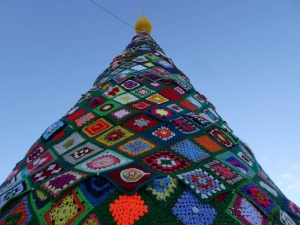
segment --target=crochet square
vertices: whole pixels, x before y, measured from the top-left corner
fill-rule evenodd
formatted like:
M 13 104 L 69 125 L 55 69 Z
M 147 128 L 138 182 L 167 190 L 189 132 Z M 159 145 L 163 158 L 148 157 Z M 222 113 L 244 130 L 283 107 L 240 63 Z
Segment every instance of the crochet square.
M 213 224 L 215 218 L 216 218 L 217 214 L 216 210 L 209 204 L 207 203 L 205 204 L 200 201 L 195 195 L 188 190 L 187 190 L 183 192 L 183 193 L 179 198 L 177 202 L 172 209 L 174 215 L 186 225 L 193 225 L 197 224 L 202 225 L 208 225 Z
M 27 157 L 25 162 L 27 163 L 25 164 L 28 164 L 34 160 L 46 150 L 47 149 L 43 146 L 42 146 L 38 143 L 36 144 L 30 148 L 30 150 L 28 151 L 26 155 Z
M 255 176 L 255 172 L 241 161 L 237 156 L 230 152 L 226 152 L 216 156 L 217 159 L 234 170 L 236 172 L 242 176 L 243 177 L 247 177 L 245 178 L 251 179 Z
M 132 133 L 125 129 L 120 126 L 116 126 L 98 137 L 99 138 L 96 138 L 97 141 L 107 146 L 112 146 L 128 138 L 129 137 L 133 136 L 133 133 Z
M 86 143 L 86 144 L 79 146 L 81 147 L 76 148 L 70 152 L 69 152 L 63 156 L 64 160 L 68 162 L 73 165 L 74 165 L 91 156 L 103 150 L 104 149 L 89 142 Z
M 153 106 L 154 106 L 154 104 L 149 102 L 145 100 L 140 100 L 142 101 L 138 101 L 130 104 L 128 106 L 139 111 L 144 111 L 144 110 L 149 108 Z
M 155 148 L 157 146 L 143 138 L 136 138 L 129 141 L 122 145 L 117 147 L 117 149 L 129 155 L 134 157 L 149 151 Z
M 205 148 L 211 152 L 217 152 L 223 149 L 222 148 L 222 147 L 208 137 L 209 136 L 204 135 L 199 137 L 194 138 L 195 141 Z
M 154 71 L 151 71 L 150 73 L 143 75 L 144 77 L 153 82 L 156 82 L 162 80 L 162 77 L 156 74 L 158 73 Z M 153 70 L 155 67 L 151 69 L 148 70 Z
M 75 119 L 82 115 L 86 113 L 86 110 L 82 109 L 81 109 L 78 107 L 72 109 L 67 113 L 66 118 L 71 122 L 75 120 Z
M 96 121 L 90 125 L 85 127 L 82 129 L 84 133 L 88 135 L 90 137 L 92 137 L 112 127 L 112 124 L 108 123 L 107 121 L 102 118 L 100 118 L 100 119 Z
M 96 215 L 96 214 L 93 213 L 89 215 L 88 218 L 85 219 L 81 225 L 101 225 Z
M 118 75 L 112 79 L 118 83 L 121 83 L 126 80 L 130 78 L 131 76 L 132 78 L 132 74 L 127 74 L 123 73 L 123 74 Z
M 160 123 L 156 120 L 144 114 L 139 114 L 139 115 L 126 121 L 127 122 L 123 123 L 123 126 L 125 126 L 131 129 L 132 130 L 136 131 L 140 133 Z
M 176 129 L 168 124 L 164 124 L 166 125 L 162 125 L 154 127 L 144 132 L 144 135 L 150 139 L 151 140 L 159 145 L 166 146 L 173 144 L 173 143 L 178 141 L 182 136 Z
M 121 86 L 116 85 L 113 87 L 111 86 L 107 88 L 107 90 L 103 93 L 105 97 L 109 98 L 110 99 L 115 97 L 116 96 L 121 94 L 125 92 L 125 90 L 120 87 Z
M 65 172 L 41 184 L 40 186 L 54 197 L 56 197 L 60 195 L 60 191 L 61 192 L 73 186 L 87 176 L 86 174 L 78 172 L 78 171 L 71 170 L 66 172 Z
M 110 114 L 113 119 L 114 119 L 118 122 L 119 122 L 123 120 L 129 116 L 133 114 L 133 111 L 126 108 L 122 108 L 118 109 Z
M 186 99 L 182 101 L 179 103 L 179 104 L 189 110 L 194 111 L 198 109 L 187 100 Z
M 122 84 L 120 85 L 123 86 L 125 89 L 130 90 L 134 89 L 136 88 L 140 86 L 141 85 L 137 82 L 133 80 L 130 79 L 126 81 Z
M 159 74 L 167 74 L 170 72 L 165 69 L 161 67 L 153 67 L 152 70 L 157 72 Z M 152 79 L 154 78 L 150 79 L 153 81 L 157 81 L 157 79 Z
M 172 120 L 172 122 L 175 126 L 178 131 L 184 134 L 188 134 L 187 135 L 196 133 L 200 132 L 200 129 L 198 128 L 193 124 L 182 117 L 178 117 L 178 118 Z
M 56 159 L 56 157 L 49 149 L 48 151 L 43 154 L 44 155 L 39 156 L 36 160 L 29 164 L 28 163 L 27 170 L 27 175 L 31 174 L 36 171 L 37 171 L 41 168 L 50 163 Z
M 229 184 L 233 184 L 237 182 L 243 178 L 241 176 L 237 174 L 229 168 L 225 166 L 225 165 L 221 163 L 217 160 L 214 160 L 210 162 L 204 165 L 204 166 L 212 171 L 218 176 L 222 179 L 226 181 Z
M 156 106 L 156 107 L 151 108 L 145 111 L 153 117 L 158 119 L 162 121 L 169 121 L 173 119 L 179 115 L 175 112 L 167 108 L 163 107 Z
M 299 220 L 300 220 L 300 208 L 294 203 L 290 200 L 286 199 L 284 199 L 284 203 L 283 205 L 285 210 L 293 215 Z
M 286 212 L 282 210 L 280 210 L 280 220 L 282 224 L 287 225 L 296 225 L 296 224 Z
M 54 150 L 60 155 L 63 154 L 69 150 L 70 150 L 80 144 L 86 140 L 80 135 L 79 134 L 75 132 L 67 138 L 58 144 L 53 146 Z
M 159 93 L 170 100 L 175 102 L 182 98 L 182 96 L 177 93 L 177 92 L 170 88 L 167 88 L 160 90 Z
M 148 206 L 146 205 L 144 200 L 142 200 L 141 196 L 136 193 L 133 195 L 122 195 L 112 203 L 109 206 L 109 211 L 111 212 L 112 216 L 118 225 L 132 225 L 142 217 L 144 216 L 144 214 L 148 212 Z
M 92 173 L 96 173 L 98 174 L 104 171 L 122 166 L 131 162 L 132 162 L 132 160 L 126 157 L 111 150 L 105 150 L 105 151 L 94 156 L 77 165 L 75 168 L 82 171 Z
M 209 157 L 209 154 L 204 151 L 198 146 L 189 140 L 187 139 L 177 143 L 171 147 L 172 150 L 182 155 L 187 158 L 193 162 L 199 162 Z
M 28 201 L 27 197 L 24 197 L 17 205 L 13 207 L 13 209 L 8 212 L 5 217 L 1 218 L 0 220 L 0 224 L 3 225 L 17 225 L 28 224 L 31 219 L 32 219 L 32 215 L 30 210 Z M 1 203 L 0 205 L 1 207 Z
M 112 170 L 109 171 L 102 174 L 105 177 L 113 182 L 115 186 L 123 192 L 128 194 L 132 194 L 136 192 L 140 187 L 149 182 L 149 180 L 153 179 L 155 177 L 155 173 L 152 172 L 136 164 L 130 164 L 120 168 L 118 168 L 112 171 Z
M 121 104 L 118 103 L 113 101 L 114 100 L 110 100 L 108 101 L 107 101 L 103 104 L 93 110 L 94 113 L 96 113 L 101 116 L 104 116 L 121 107 Z
M 50 208 L 44 215 L 45 220 L 47 224 L 56 225 L 69 225 L 73 224 L 74 220 L 81 214 L 85 211 L 85 207 L 78 198 L 76 194 L 75 190 L 73 190 L 58 201 L 57 201 L 55 205 Z
M 205 108 L 207 109 L 203 109 L 203 112 L 215 122 L 218 123 L 220 121 L 219 118 L 219 117 L 215 111 L 210 108 Z
M 91 98 L 90 102 L 86 105 L 90 107 L 90 108 L 94 108 L 98 106 L 106 101 L 106 99 L 101 96 L 98 96 Z
M 153 93 L 155 92 L 150 89 L 144 86 L 141 87 L 135 90 L 131 91 L 131 93 L 141 98 L 144 98 L 152 94 Z
M 125 93 L 125 94 L 120 95 L 114 98 L 114 101 L 116 101 L 124 105 L 129 103 L 132 102 L 139 100 L 138 98 L 133 95 L 129 93 Z
M 177 175 L 177 177 L 181 180 L 190 188 L 202 199 L 207 200 L 213 196 L 219 194 L 221 194 L 217 192 L 222 192 L 227 189 L 226 188 L 220 181 L 216 179 L 208 173 L 199 168 L 192 171 L 191 171 Z
M 160 151 L 143 158 L 142 161 L 145 164 L 162 173 L 167 174 L 175 173 L 185 169 L 189 167 L 190 163 L 175 155 L 167 150 L 162 150 Z
M 56 162 L 55 162 L 47 166 L 42 170 L 33 175 L 32 176 L 32 180 L 34 184 L 38 183 L 50 177 L 60 173 L 65 169 Z
M 268 225 L 269 223 L 268 219 L 252 204 L 245 198 L 240 195 L 236 195 L 236 196 L 232 201 L 232 202 L 228 208 L 227 211 L 228 214 L 237 220 L 242 224 L 249 225 Z
M 158 104 L 161 104 L 166 102 L 169 101 L 169 100 L 161 95 L 156 93 L 157 94 L 154 94 L 150 96 L 147 98 L 146 99 L 151 102 Z
M 0 208 L 1 208 L 9 201 L 15 197 L 26 191 L 27 187 L 25 180 L 14 187 L 9 189 L 9 190 L 2 192 L 2 195 L 0 197 Z
M 146 62 L 148 63 L 144 63 L 143 65 L 149 68 L 156 66 L 152 63 L 150 62 Z
M 141 63 L 144 62 L 150 61 L 144 56 L 139 56 L 132 60 L 132 61 Z
M 140 64 L 136 65 L 130 68 L 133 70 L 139 71 L 147 69 L 147 68 L 142 65 L 138 65 Z
M 81 127 L 82 126 L 94 118 L 96 116 L 92 113 L 90 112 L 86 114 L 75 120 L 75 123 L 77 127 Z
M 148 87 L 152 88 L 156 88 L 157 89 L 162 87 L 164 85 L 162 83 L 158 82 L 149 82 L 148 85 Z
M 94 176 L 80 184 L 80 188 L 82 192 L 91 204 L 95 207 L 102 203 L 102 202 L 114 192 L 116 191 L 116 188 L 108 181 L 104 178 L 100 176 Z
M 35 189 L 31 191 L 32 195 L 32 197 L 31 202 L 35 202 L 31 204 L 33 205 L 32 206 L 37 208 L 38 210 L 42 208 L 47 205 L 50 200 L 50 198 L 46 195 L 42 191 L 38 189 Z
M 151 181 L 147 186 L 146 190 L 151 192 L 154 196 L 155 195 L 157 200 L 166 200 L 166 198 L 171 196 L 171 195 L 174 191 L 176 189 L 177 185 L 178 182 L 176 178 L 173 178 L 169 176 L 165 176 L 167 177 L 158 178 Z
M 184 110 L 177 105 L 175 104 L 171 104 L 166 106 L 176 112 L 178 112 L 178 113 L 183 111 Z
M 217 141 L 221 143 L 227 148 L 232 148 L 234 145 L 226 135 L 217 128 L 216 127 L 211 130 L 207 131 L 210 135 L 214 137 Z
M 195 106 L 200 109 L 202 106 L 202 104 L 194 98 L 191 96 L 190 96 L 186 98 L 189 102 Z
M 45 141 L 47 141 L 61 130 L 67 125 L 64 121 L 60 120 L 58 120 L 58 121 L 54 123 L 46 129 L 44 133 L 42 135 L 42 139 Z
M 247 184 L 241 188 L 241 193 L 248 199 L 252 200 L 252 204 L 253 202 L 267 217 L 271 218 L 273 212 L 278 211 L 279 208 L 273 200 L 264 192 L 254 184 Z

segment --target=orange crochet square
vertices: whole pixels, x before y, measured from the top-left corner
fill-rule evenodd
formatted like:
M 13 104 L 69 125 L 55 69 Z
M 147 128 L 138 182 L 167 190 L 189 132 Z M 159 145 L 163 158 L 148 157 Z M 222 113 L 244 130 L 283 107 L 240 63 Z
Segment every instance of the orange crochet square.
M 193 111 L 197 110 L 197 108 L 188 101 L 186 100 L 184 100 L 180 102 L 180 106 L 181 105 L 190 110 Z
M 208 137 L 206 136 L 202 136 L 200 137 L 194 138 L 194 140 L 198 143 L 203 146 L 211 152 L 216 152 L 222 150 L 222 147 Z

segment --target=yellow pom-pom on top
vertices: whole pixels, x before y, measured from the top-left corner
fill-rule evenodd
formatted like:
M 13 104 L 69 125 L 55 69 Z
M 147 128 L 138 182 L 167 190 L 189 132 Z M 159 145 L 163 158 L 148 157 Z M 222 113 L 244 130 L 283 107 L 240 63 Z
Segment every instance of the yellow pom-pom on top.
M 144 14 L 142 14 L 141 18 L 138 20 L 137 21 L 135 25 L 135 29 L 137 34 L 143 32 L 148 32 L 146 33 L 150 34 L 152 30 L 152 25 L 149 20 L 148 20 Z

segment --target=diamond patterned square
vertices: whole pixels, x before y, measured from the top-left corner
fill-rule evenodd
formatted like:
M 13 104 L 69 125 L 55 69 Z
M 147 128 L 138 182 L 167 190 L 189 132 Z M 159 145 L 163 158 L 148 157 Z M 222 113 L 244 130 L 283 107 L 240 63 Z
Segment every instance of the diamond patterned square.
M 128 138 L 129 137 L 133 136 L 133 133 L 132 133 L 125 129 L 120 126 L 116 126 L 103 134 L 96 138 L 96 142 L 97 141 L 107 146 L 112 146 Z
M 150 96 L 147 98 L 146 99 L 151 102 L 158 104 L 161 104 L 169 101 L 169 100 L 161 95 L 156 93 L 157 94 L 154 94 Z
M 140 100 L 142 101 L 138 101 L 130 104 L 127 106 L 131 106 L 130 107 L 139 111 L 144 111 L 144 110 L 149 108 L 153 106 L 154 106 L 154 104 L 149 102 L 145 100 Z
M 217 141 L 221 143 L 227 148 L 232 148 L 234 145 L 226 135 L 222 133 L 219 129 L 215 127 L 211 130 L 207 131 L 210 135 L 214 137 Z
M 120 145 L 117 149 L 129 155 L 134 157 L 149 151 L 155 148 L 157 146 L 152 143 L 148 141 L 143 138 L 136 138 L 129 141 L 124 144 Z
M 160 172 L 166 174 L 170 174 L 178 172 L 187 168 L 190 166 L 190 163 L 175 155 L 167 150 L 162 150 L 160 151 L 143 158 L 142 161 L 143 163 Z
M 123 87 L 128 90 L 131 90 L 136 88 L 140 86 L 141 85 L 137 82 L 133 80 L 130 79 L 126 81 L 122 84 L 120 85 Z
M 156 120 L 144 114 L 139 114 L 139 115 L 126 121 L 127 122 L 123 123 L 123 126 L 125 126 L 131 129 L 132 130 L 136 131 L 140 133 L 143 132 L 148 129 L 159 124 L 160 123 Z
M 129 103 L 132 102 L 139 100 L 138 98 L 133 95 L 129 93 L 125 93 L 125 94 L 120 95 L 115 98 L 114 97 L 114 101 L 116 101 L 124 105 Z
M 141 98 L 144 98 L 152 94 L 153 93 L 155 92 L 150 89 L 144 86 L 141 87 L 131 92 L 133 94 Z

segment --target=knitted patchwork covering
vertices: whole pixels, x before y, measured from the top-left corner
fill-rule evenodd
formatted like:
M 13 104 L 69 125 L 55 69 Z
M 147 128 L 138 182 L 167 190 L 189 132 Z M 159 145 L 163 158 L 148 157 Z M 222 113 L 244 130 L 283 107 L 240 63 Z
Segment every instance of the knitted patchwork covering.
M 206 98 L 194 89 L 187 76 L 180 71 L 147 32 L 141 32 L 133 38 L 122 54 L 114 58 L 112 63 L 96 80 L 93 87 L 60 119 L 51 125 L 47 129 L 28 151 L 23 160 L 19 162 L 0 187 L 0 224 L 23 225 L 41 224 L 56 225 L 133 225 L 166 224 L 205 225 L 211 224 L 282 225 L 300 225 L 300 209 L 292 201 L 288 200 L 262 169 L 251 150 L 233 134 L 229 127 L 217 113 L 215 108 Z

